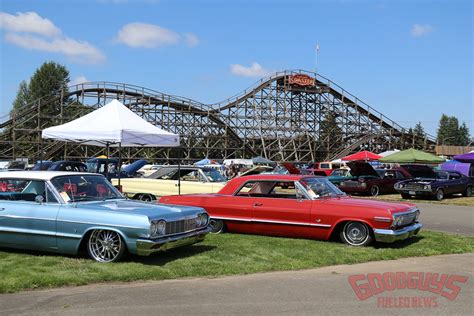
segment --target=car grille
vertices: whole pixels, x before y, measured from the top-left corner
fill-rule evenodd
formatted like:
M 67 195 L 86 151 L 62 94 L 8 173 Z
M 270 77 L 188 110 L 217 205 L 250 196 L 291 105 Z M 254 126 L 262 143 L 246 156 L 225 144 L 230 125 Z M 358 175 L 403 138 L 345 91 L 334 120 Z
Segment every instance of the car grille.
M 176 234 L 183 233 L 197 229 L 196 218 L 191 218 L 193 219 L 188 219 L 171 222 L 167 222 L 166 225 L 166 235 L 171 235 Z
M 345 181 L 341 183 L 343 184 L 342 185 L 346 187 L 359 187 L 360 185 L 361 184 L 357 181 Z
M 419 211 L 420 210 L 416 209 L 411 211 L 410 212 L 399 215 L 394 214 L 396 215 L 394 216 L 399 216 L 402 218 L 401 221 L 397 227 L 401 227 L 405 226 L 410 225 L 416 222 L 416 219 L 419 213 Z
M 406 184 L 403 188 L 403 189 L 412 190 L 422 190 L 424 187 L 424 185 L 420 184 L 412 183 L 408 183 L 410 184 Z

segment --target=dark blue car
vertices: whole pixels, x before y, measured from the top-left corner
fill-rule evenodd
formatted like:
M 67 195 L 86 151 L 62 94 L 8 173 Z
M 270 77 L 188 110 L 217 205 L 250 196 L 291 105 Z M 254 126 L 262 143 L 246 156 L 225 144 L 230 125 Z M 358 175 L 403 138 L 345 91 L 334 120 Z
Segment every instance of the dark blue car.
M 395 184 L 395 189 L 401 193 L 402 197 L 407 199 L 413 196 L 422 196 L 432 198 L 434 198 L 439 201 L 445 198 L 445 196 L 455 194 L 461 194 L 466 197 L 471 197 L 474 184 L 474 180 L 456 171 L 434 170 L 427 166 L 417 166 L 418 169 L 423 167 L 423 176 L 412 179 L 399 182 Z

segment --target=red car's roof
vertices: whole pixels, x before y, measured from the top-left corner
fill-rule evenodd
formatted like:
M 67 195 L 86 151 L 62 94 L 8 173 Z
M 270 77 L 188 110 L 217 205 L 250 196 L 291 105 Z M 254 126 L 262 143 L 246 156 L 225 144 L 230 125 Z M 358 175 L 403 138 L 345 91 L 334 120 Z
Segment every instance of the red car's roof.
M 237 177 L 229 181 L 225 187 L 221 189 L 218 193 L 221 194 L 233 194 L 244 182 L 254 180 L 265 180 L 288 181 L 297 181 L 306 178 L 314 178 L 319 176 L 307 175 L 296 175 L 292 174 L 288 175 L 268 174 L 260 174 L 256 175 L 253 175 Z

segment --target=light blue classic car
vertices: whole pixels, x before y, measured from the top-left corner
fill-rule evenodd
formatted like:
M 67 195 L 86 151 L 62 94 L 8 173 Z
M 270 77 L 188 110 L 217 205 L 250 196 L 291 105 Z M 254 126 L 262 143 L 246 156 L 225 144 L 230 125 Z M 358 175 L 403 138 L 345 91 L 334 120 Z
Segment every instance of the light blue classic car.
M 209 216 L 204 209 L 197 207 L 151 204 L 128 200 L 101 175 L 88 173 L 37 171 L 0 172 L 0 247 L 4 247 L 39 250 L 70 254 L 75 254 L 85 249 L 91 258 L 100 262 L 113 262 L 118 260 L 127 252 L 146 256 L 153 253 L 191 244 L 202 241 L 210 230 L 208 226 Z

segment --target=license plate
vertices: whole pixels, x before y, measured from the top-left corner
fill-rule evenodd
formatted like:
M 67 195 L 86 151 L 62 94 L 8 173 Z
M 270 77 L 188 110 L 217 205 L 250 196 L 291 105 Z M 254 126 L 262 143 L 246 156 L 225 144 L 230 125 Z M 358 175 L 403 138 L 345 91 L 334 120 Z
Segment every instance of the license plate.
M 409 191 L 409 194 L 412 195 L 416 195 L 416 192 L 414 191 Z

